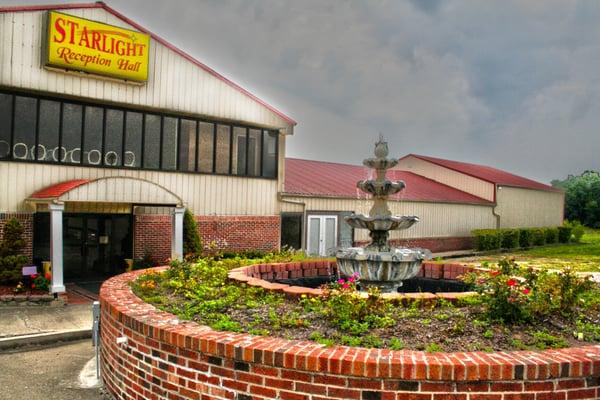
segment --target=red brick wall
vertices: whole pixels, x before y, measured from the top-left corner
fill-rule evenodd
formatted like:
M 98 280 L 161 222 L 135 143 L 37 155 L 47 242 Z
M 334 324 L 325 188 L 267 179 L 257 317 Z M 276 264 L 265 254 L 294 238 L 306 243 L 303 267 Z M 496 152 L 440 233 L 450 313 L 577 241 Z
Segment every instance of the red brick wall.
M 257 250 L 268 251 L 279 249 L 280 225 L 280 216 L 196 216 L 199 232 L 205 249 L 231 251 Z M 136 215 L 134 225 L 134 258 L 142 258 L 147 250 L 155 260 L 162 262 L 171 257 L 171 229 L 172 217 L 168 215 Z
M 473 248 L 473 237 L 439 237 L 435 238 L 426 238 L 404 239 L 394 239 L 389 241 L 393 246 L 400 247 L 423 248 L 431 250 L 433 252 L 442 252 L 469 249 Z M 366 245 L 368 241 L 361 241 L 356 243 L 356 245 Z
M 22 237 L 26 241 L 26 245 L 23 251 L 23 255 L 27 256 L 30 263 L 33 258 L 33 214 L 27 213 L 0 213 L 0 242 L 3 238 L 4 226 L 9 219 L 15 218 L 19 221 L 24 230 Z
M 143 271 L 135 271 L 112 278 L 104 283 L 100 292 L 101 310 L 101 341 L 102 377 L 106 387 L 117 399 L 140 399 L 263 400 L 267 399 L 298 400 L 350 399 L 361 400 L 489 400 L 600 399 L 600 345 L 544 351 L 431 353 L 416 351 L 398 351 L 340 346 L 327 347 L 313 342 L 296 341 L 228 332 L 219 332 L 192 322 L 182 322 L 175 316 L 143 302 L 130 291 L 129 282 Z M 116 344 L 116 339 L 123 336 L 128 339 L 125 345 Z
M 200 234 L 205 248 L 212 248 L 220 250 L 234 251 L 255 250 L 269 251 L 278 249 L 280 242 L 280 232 L 281 220 L 280 216 L 196 216 Z
M 135 215 L 134 224 L 134 259 L 140 259 L 144 257 L 146 253 L 149 253 L 153 259 L 158 262 L 163 262 L 171 257 L 171 223 L 172 217 L 169 215 Z

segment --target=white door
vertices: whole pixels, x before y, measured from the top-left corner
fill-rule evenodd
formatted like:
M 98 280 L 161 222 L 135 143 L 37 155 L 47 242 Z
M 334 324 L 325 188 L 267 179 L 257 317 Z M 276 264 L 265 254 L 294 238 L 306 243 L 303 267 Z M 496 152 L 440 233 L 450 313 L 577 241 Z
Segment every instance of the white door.
M 308 218 L 307 245 L 307 253 L 311 255 L 328 256 L 334 255 L 337 247 L 337 216 L 325 215 L 309 215 Z

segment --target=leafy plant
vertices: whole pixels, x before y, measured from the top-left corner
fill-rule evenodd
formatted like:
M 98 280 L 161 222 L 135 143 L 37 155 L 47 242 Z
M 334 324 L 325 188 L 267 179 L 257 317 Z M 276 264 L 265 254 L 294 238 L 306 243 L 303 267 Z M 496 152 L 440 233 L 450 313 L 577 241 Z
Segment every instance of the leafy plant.
M 548 244 L 553 244 L 558 242 L 558 228 L 554 227 L 548 227 L 544 229 L 545 243 Z
M 561 226 L 557 228 L 558 230 L 558 242 L 561 243 L 567 243 L 571 240 L 572 232 L 572 227 L 568 226 L 564 225 L 566 226 Z
M 17 284 L 22 278 L 22 267 L 27 263 L 28 259 L 23 253 L 25 245 L 25 241 L 22 237 L 24 230 L 22 226 L 17 219 L 13 218 L 5 223 L 3 230 L 3 236 L 0 245 L 0 283 L 9 284 Z
M 193 214 L 190 210 L 186 208 L 184 213 L 183 226 L 183 256 L 187 259 L 194 260 L 201 256 L 202 250 L 202 242 L 198 230 L 197 224 Z
M 519 247 L 519 229 L 504 229 L 500 231 L 501 237 L 501 247 L 505 249 L 511 249 Z

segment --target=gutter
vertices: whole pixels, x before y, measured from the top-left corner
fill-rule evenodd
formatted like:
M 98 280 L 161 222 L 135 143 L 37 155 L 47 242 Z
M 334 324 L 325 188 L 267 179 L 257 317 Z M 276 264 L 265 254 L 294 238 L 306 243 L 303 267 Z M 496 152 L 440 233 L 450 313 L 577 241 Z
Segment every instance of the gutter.
M 494 198 L 494 205 L 492 209 L 492 213 L 494 217 L 495 215 L 496 221 L 496 229 L 500 229 L 500 221 L 501 215 L 496 213 L 496 208 L 498 207 L 497 196 L 497 191 L 501 189 L 501 186 L 495 185 Z

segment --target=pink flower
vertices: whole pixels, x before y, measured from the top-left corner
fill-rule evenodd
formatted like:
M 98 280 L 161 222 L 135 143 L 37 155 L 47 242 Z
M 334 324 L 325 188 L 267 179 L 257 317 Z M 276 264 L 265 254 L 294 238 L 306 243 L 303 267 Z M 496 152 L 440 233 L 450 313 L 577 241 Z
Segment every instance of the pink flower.
M 356 279 L 352 276 L 348 279 L 348 283 L 349 282 L 353 283 L 355 280 Z
M 524 293 L 522 294 L 528 295 L 530 293 L 530 289 L 528 288 L 524 288 L 522 292 Z
M 360 276 L 358 272 L 354 272 L 352 275 L 353 278 L 358 279 Z
M 345 283 L 345 280 L 344 279 L 340 279 L 336 282 L 341 285 Z
M 347 283 L 344 283 L 342 286 L 342 288 L 347 289 L 351 286 Z

